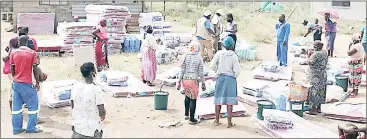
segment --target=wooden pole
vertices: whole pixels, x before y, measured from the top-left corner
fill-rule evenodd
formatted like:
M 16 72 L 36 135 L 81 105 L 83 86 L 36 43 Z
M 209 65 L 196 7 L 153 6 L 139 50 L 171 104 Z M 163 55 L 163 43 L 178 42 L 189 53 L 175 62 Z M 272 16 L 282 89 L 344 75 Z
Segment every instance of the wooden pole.
M 153 7 L 152 0 L 151 0 L 150 5 L 150 11 L 152 12 L 153 11 Z
M 164 21 L 166 16 L 165 15 L 166 7 L 165 9 L 166 3 L 166 1 L 164 1 L 164 11 L 163 16 L 164 14 Z
M 252 4 L 252 12 L 255 13 L 255 1 L 253 1 Z

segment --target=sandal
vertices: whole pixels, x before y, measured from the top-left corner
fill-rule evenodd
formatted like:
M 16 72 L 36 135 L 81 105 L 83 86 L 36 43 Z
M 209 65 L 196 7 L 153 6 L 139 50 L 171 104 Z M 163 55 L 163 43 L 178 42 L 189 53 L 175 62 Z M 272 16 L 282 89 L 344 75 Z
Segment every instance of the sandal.
M 231 123 L 227 125 L 227 128 L 230 128 L 235 126 L 236 124 Z
M 214 126 L 219 126 L 221 123 L 218 121 L 219 122 L 215 121 L 214 122 Z
M 36 128 L 36 130 L 32 131 L 26 131 L 26 133 L 39 133 L 43 132 L 43 130 Z

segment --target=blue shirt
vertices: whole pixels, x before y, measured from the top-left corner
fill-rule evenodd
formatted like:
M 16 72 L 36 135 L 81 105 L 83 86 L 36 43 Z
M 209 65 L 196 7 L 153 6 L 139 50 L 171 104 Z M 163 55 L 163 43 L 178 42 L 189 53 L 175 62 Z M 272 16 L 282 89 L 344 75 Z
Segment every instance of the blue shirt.
M 285 23 L 281 24 L 283 23 L 277 23 L 276 25 L 277 41 L 280 42 L 288 42 L 290 31 L 290 24 L 286 22 Z
M 367 43 L 367 36 L 366 29 L 366 25 L 362 26 L 361 32 L 362 31 L 363 32 L 362 41 L 362 43 Z
M 208 20 L 206 20 L 204 24 L 206 29 L 211 29 L 210 21 Z M 204 38 L 200 36 L 196 36 L 198 40 L 206 40 Z

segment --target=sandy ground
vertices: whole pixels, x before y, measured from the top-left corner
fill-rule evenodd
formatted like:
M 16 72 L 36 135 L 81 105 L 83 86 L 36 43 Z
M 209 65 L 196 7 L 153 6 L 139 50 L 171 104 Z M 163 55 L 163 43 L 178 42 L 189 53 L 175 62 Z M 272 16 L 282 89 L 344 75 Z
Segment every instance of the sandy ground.
M 265 138 L 269 136 L 252 123 L 250 117 L 233 118 L 234 123 L 236 123 L 236 127 L 229 129 L 226 128 L 225 124 L 217 127 L 213 127 L 213 120 L 205 121 L 198 125 L 193 126 L 186 123 L 179 127 L 167 129 L 158 127 L 161 122 L 170 122 L 183 119 L 184 110 L 183 97 L 173 88 L 164 87 L 163 90 L 170 92 L 169 99 L 168 110 L 164 111 L 157 111 L 153 109 L 153 97 L 133 98 L 114 98 L 108 95 L 105 96 L 107 115 L 106 119 L 103 124 L 104 133 L 104 137 L 146 137 L 169 138 L 181 138 L 185 137 L 208 138 Z M 47 122 L 38 126 L 45 131 L 39 134 L 29 134 L 23 133 L 16 136 L 12 135 L 11 118 L 8 102 L 9 79 L 1 73 L 1 137 L 4 138 L 14 137 L 19 138 L 67 138 L 71 136 L 71 107 L 53 109 L 43 106 L 40 112 L 41 117 Z M 49 75 L 48 80 L 69 79 L 76 76 L 80 76 L 78 69 L 73 66 L 73 58 L 67 57 L 65 58 L 42 58 L 41 68 Z M 130 72 L 137 77 L 140 77 L 140 63 L 136 55 L 119 54 L 110 57 L 111 61 L 112 69 L 124 70 Z M 325 118 L 320 115 L 316 116 L 311 116 L 305 115 L 304 118 L 337 134 L 337 125 L 347 123 L 347 122 L 332 120 Z M 276 47 L 273 45 L 262 44 L 257 46 L 258 57 L 262 60 L 274 60 Z M 345 57 L 350 37 L 343 35 L 337 35 L 336 44 L 337 56 Z M 251 79 L 251 69 L 260 62 L 241 62 L 242 71 L 238 81 L 240 85 L 247 80 Z M 1 34 L 1 53 L 5 54 L 4 49 L 7 45 L 10 38 L 16 34 L 5 32 L 4 30 L 8 24 L 2 23 Z M 365 88 L 361 88 L 361 95 L 357 98 L 351 98 L 346 101 L 350 102 L 366 102 Z M 295 67 L 294 72 L 294 79 L 299 81 L 301 76 L 305 76 L 297 65 L 291 65 Z M 158 69 L 160 73 L 176 65 L 174 64 L 169 65 L 160 65 Z M 257 113 L 255 108 L 245 104 L 246 109 L 250 115 Z M 184 32 L 190 29 L 183 26 L 175 25 L 176 32 Z M 38 39 L 50 38 L 50 36 L 32 36 Z M 221 119 L 222 123 L 226 123 L 226 119 Z

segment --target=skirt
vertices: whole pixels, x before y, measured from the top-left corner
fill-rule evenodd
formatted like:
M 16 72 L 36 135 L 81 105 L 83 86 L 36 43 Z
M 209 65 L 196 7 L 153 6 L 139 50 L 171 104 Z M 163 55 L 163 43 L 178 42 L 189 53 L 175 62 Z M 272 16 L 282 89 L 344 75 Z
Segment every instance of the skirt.
M 182 85 L 184 92 L 185 95 L 191 99 L 197 99 L 199 91 L 199 84 L 197 80 L 182 80 Z
M 359 86 L 361 82 L 363 69 L 363 60 L 357 60 L 353 61 L 349 61 L 349 74 L 350 72 L 349 79 L 349 87 L 353 89 L 358 89 Z
M 237 83 L 236 79 L 232 76 L 222 74 L 222 75 L 219 76 L 216 81 L 214 100 L 214 104 L 217 105 L 236 105 L 238 104 L 237 95 Z
M 153 49 L 147 48 L 142 51 L 142 62 L 141 77 L 143 80 L 148 81 L 151 83 L 153 83 L 156 77 L 157 67 L 157 62 L 156 53 Z
M 106 43 L 108 42 L 96 41 L 95 46 L 95 53 L 96 57 L 97 69 L 99 71 L 103 70 L 105 68 L 109 68 L 108 65 L 108 53 Z
M 327 49 L 328 50 L 329 50 L 333 51 L 334 49 L 334 44 L 336 36 L 336 33 L 334 32 L 326 32 L 325 36 L 326 34 Z

